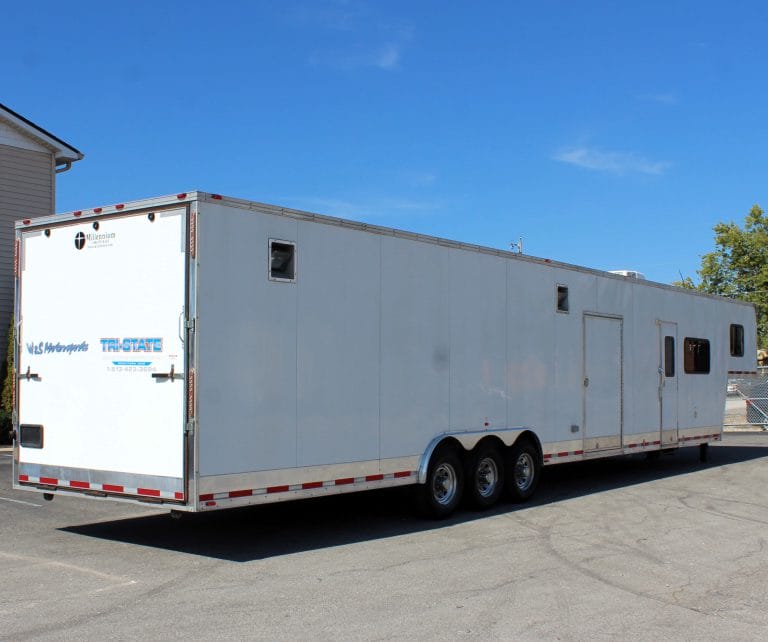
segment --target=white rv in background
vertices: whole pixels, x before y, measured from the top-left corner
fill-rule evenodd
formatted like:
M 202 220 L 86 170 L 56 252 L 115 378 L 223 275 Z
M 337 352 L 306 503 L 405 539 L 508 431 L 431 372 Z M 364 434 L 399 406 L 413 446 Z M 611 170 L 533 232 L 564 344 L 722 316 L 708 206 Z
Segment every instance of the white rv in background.
M 200 511 L 411 484 L 432 516 L 450 515 L 462 497 L 478 508 L 491 506 L 505 492 L 518 502 L 532 495 L 544 465 L 704 444 L 720 439 L 728 373 L 755 370 L 755 315 L 753 306 L 633 278 L 503 251 L 200 192 L 192 192 L 17 222 L 16 229 L 16 365 L 14 487 L 42 492 L 160 503 L 175 511 Z

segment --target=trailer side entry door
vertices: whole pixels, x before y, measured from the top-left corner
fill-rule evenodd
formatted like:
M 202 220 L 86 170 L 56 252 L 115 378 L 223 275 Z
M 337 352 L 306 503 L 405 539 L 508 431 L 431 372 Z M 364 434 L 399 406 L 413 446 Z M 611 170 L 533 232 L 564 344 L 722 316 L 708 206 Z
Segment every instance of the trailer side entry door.
M 584 377 L 583 381 L 584 435 L 584 451 L 610 450 L 621 447 L 622 431 L 622 397 L 623 375 L 622 334 L 622 320 L 618 318 L 584 314 Z
M 659 385 L 659 389 L 661 444 L 676 444 L 678 440 L 678 376 L 676 362 L 677 328 L 676 323 L 664 322 L 659 322 L 660 333 Z
M 185 247 L 186 208 L 176 208 L 29 230 L 22 233 L 20 277 L 18 366 L 19 450 L 18 480 L 22 483 L 179 501 L 185 500 L 184 423 L 185 376 L 184 321 L 186 260 Z

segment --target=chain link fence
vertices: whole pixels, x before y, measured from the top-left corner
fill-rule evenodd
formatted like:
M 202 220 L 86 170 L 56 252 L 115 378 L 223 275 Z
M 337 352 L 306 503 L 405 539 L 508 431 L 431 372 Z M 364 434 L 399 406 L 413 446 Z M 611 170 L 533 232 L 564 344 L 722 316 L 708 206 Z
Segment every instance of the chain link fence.
M 768 368 L 760 368 L 757 375 L 741 375 L 729 378 L 728 382 L 726 402 L 724 417 L 724 428 L 739 429 L 759 429 L 768 430 Z

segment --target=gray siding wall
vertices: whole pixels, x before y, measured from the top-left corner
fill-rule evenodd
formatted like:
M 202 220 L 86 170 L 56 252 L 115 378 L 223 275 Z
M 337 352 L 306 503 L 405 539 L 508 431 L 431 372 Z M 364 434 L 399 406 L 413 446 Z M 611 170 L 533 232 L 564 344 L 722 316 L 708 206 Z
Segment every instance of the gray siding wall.
M 14 283 L 13 267 L 14 245 L 14 224 L 16 220 L 54 214 L 55 174 L 53 154 L 22 149 L 0 144 L 0 360 L 5 361 L 7 331 L 13 311 Z M 4 365 L 0 365 L 0 373 L 4 372 Z

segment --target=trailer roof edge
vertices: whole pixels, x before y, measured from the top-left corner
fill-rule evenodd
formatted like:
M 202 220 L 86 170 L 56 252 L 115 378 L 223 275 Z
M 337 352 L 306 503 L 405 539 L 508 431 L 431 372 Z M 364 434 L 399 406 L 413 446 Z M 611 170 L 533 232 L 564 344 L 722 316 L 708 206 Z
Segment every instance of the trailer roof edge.
M 516 260 L 628 282 L 637 286 L 646 286 L 684 293 L 698 297 L 729 301 L 754 308 L 755 304 L 743 300 L 716 295 L 649 280 L 638 279 L 597 269 L 515 252 L 387 227 L 301 210 L 196 190 L 174 194 L 90 208 L 15 222 L 16 231 L 49 225 L 119 214 L 126 214 L 133 210 L 176 205 L 198 201 L 227 205 L 246 210 L 314 222 L 382 235 L 481 253 L 507 259 Z

